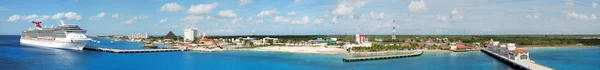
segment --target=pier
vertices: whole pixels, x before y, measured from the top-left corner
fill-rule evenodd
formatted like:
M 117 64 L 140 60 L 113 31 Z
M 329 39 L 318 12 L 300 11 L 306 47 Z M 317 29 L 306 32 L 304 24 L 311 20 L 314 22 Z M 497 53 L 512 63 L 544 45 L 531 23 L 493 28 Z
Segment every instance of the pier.
M 533 62 L 527 61 L 517 61 L 511 60 L 505 57 L 502 57 L 501 55 L 494 53 L 493 53 L 490 51 L 486 49 L 482 49 L 480 50 L 487 54 L 505 63 L 510 66 L 519 70 L 554 70 L 554 69 L 544 66 L 537 64 Z
M 118 49 L 106 48 L 90 47 L 85 47 L 82 49 L 87 50 L 100 51 L 105 52 L 120 53 L 143 53 L 158 52 L 167 52 L 182 51 L 189 51 L 185 49 L 147 49 L 131 50 L 126 50 Z
M 367 57 L 359 57 L 351 58 L 353 57 L 349 58 L 343 58 L 343 61 L 346 62 L 358 61 L 373 60 L 387 59 L 396 58 L 400 58 L 409 57 L 418 56 L 422 54 L 424 52 L 422 51 L 416 51 L 410 54 L 396 55 L 381 56 Z

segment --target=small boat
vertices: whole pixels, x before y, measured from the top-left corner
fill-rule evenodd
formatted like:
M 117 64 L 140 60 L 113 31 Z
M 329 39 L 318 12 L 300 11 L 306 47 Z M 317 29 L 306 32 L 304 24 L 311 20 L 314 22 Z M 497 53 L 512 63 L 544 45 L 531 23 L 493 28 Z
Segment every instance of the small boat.
M 154 49 L 159 47 L 152 43 L 147 43 L 143 46 L 141 47 L 148 49 Z

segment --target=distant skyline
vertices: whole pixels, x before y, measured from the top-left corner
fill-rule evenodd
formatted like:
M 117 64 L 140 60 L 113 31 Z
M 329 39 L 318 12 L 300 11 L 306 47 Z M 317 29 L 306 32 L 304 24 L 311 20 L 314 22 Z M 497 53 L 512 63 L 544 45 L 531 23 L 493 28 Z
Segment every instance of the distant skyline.
M 415 34 L 422 35 L 458 35 L 467 34 L 471 35 L 484 34 L 600 34 L 600 22 L 595 14 L 600 14 L 599 1 L 595 0 L 1 0 L 0 5 L 0 35 L 20 35 L 23 30 L 34 26 L 30 21 L 43 21 L 42 26 L 59 25 L 58 20 L 64 20 L 68 24 L 76 24 L 87 30 L 88 34 L 123 35 L 134 33 L 147 33 L 151 35 L 165 35 L 171 30 L 177 35 L 183 35 L 183 30 L 189 27 L 198 28 L 198 32 L 204 32 L 208 35 L 312 35 L 375 34 L 380 35 L 391 34 L 392 28 L 392 20 L 396 20 L 397 35 Z

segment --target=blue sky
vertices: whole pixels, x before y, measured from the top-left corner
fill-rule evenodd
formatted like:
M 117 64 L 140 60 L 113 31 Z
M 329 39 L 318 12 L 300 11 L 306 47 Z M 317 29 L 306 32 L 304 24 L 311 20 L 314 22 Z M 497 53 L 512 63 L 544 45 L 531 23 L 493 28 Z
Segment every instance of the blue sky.
M 0 5 L 0 35 L 18 35 L 21 31 L 33 26 L 30 21 L 43 21 L 43 25 L 59 25 L 58 20 L 63 20 L 70 24 L 76 24 L 88 30 L 88 34 L 108 34 L 123 35 L 131 33 L 148 33 L 152 35 L 165 35 L 169 30 L 178 35 L 183 35 L 183 28 L 198 28 L 200 32 L 205 32 L 209 35 L 313 35 L 340 34 L 391 34 L 393 24 L 391 20 L 396 20 L 397 34 L 444 34 L 448 35 L 457 34 L 600 34 L 600 23 L 596 16 L 600 11 L 597 0 L 1 0 Z

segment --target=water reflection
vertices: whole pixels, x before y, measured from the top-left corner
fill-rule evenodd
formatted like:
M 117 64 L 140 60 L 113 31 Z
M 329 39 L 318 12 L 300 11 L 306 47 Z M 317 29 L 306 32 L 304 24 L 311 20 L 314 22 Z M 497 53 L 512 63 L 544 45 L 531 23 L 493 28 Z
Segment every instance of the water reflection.
M 24 57 L 30 57 L 23 59 L 29 64 L 27 65 L 35 66 L 48 67 L 43 69 L 58 69 L 62 70 L 67 69 L 72 69 L 77 70 L 81 64 L 84 59 L 80 58 L 86 54 L 87 53 L 82 50 L 74 50 L 58 49 L 54 48 L 30 46 L 25 46 L 25 45 L 20 48 L 32 54 L 29 54 Z M 44 57 L 42 58 L 36 58 L 38 57 Z

